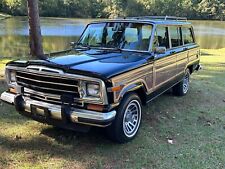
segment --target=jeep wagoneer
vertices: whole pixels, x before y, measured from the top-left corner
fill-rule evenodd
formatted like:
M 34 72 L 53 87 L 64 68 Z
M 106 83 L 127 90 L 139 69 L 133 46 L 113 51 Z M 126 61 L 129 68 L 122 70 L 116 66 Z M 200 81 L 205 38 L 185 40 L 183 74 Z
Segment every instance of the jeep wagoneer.
M 6 79 L 8 86 L 8 90 L 1 94 L 2 100 L 15 106 L 16 110 L 22 114 L 37 121 L 64 128 L 82 131 L 87 131 L 91 126 L 104 127 L 112 140 L 122 143 L 132 140 L 137 134 L 141 123 L 143 111 L 142 106 L 149 102 L 172 87 L 174 95 L 181 96 L 188 94 L 190 76 L 194 71 L 199 69 L 200 54 L 199 47 L 196 43 L 193 28 L 186 18 L 172 17 L 167 17 L 146 16 L 144 17 L 136 17 L 99 21 L 88 24 L 86 28 L 76 43 L 71 43 L 71 49 L 66 51 L 49 55 L 48 59 L 44 60 L 13 61 L 8 63 L 6 67 Z

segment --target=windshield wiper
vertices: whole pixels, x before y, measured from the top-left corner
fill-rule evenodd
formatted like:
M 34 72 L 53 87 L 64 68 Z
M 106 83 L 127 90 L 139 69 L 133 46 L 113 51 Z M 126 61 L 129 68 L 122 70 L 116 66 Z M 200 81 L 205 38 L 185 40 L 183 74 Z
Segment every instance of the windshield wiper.
M 117 51 L 121 53 L 123 50 L 121 48 L 117 47 L 113 48 L 108 48 L 108 49 L 113 51 Z
M 90 45 L 81 43 L 78 43 L 74 45 L 74 49 L 78 49 L 89 50 L 91 49 Z
M 101 50 L 109 51 L 113 51 L 122 52 L 122 49 L 118 47 L 114 47 L 102 46 L 92 46 L 95 48 Z

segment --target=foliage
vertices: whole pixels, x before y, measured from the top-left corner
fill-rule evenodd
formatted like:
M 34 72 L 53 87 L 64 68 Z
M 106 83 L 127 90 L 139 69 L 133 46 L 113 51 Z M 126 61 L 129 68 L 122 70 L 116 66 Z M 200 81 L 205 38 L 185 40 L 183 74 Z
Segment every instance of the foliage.
M 41 16 L 69 17 L 79 17 L 88 18 L 86 17 L 94 18 L 98 17 L 105 18 L 112 18 L 120 16 L 129 16 L 152 15 L 167 15 L 186 16 L 192 19 L 214 19 L 225 20 L 225 7 L 224 0 L 39 0 L 40 10 Z M 26 0 L 0 0 L 0 11 L 8 13 L 14 15 L 26 15 Z

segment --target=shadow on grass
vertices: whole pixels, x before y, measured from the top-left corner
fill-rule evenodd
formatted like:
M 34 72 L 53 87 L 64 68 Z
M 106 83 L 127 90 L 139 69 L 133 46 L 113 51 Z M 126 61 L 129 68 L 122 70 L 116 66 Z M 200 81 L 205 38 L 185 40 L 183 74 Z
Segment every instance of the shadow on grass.
M 210 56 L 215 56 L 206 52 L 202 52 L 201 50 L 201 55 Z
M 70 130 L 63 129 L 56 127 L 50 127 L 43 129 L 41 132 L 41 134 L 53 139 L 57 142 L 57 143 L 66 145 L 67 144 L 71 145 L 72 142 L 72 145 L 74 140 L 75 142 L 75 140 L 79 142 L 80 141 L 84 143 L 86 142 L 86 143 L 90 142 L 98 144 L 99 143 L 111 144 L 113 142 L 109 141 L 106 141 L 107 139 L 106 133 L 105 133 L 104 129 L 95 127 L 91 128 L 91 130 L 87 132 L 81 133 L 83 132 L 78 132 Z
M 49 127 L 42 130 L 40 135 L 36 136 L 32 136 L 30 139 L 22 138 L 20 140 L 16 140 L 12 138 L 5 136 L 0 136 L 0 144 L 6 151 L 10 153 L 21 152 L 30 152 L 35 156 L 36 154 L 39 158 L 34 158 L 33 161 L 28 161 L 35 164 L 39 162 L 41 158 L 49 157 L 54 159 L 58 159 L 62 158 L 63 160 L 70 161 L 77 161 L 82 162 L 92 160 L 93 156 L 96 158 L 102 158 L 103 154 L 96 152 L 96 148 L 104 147 L 108 152 L 112 151 L 116 148 L 118 148 L 118 145 L 113 143 L 107 139 L 105 137 L 102 130 L 97 129 L 93 129 L 92 131 L 87 134 L 74 132 L 72 131 Z

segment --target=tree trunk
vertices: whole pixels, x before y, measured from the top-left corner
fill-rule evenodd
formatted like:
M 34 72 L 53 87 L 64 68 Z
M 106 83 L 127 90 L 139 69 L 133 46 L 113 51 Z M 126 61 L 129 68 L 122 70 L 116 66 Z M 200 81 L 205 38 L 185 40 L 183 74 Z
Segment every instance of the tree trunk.
M 38 6 L 38 0 L 27 0 L 28 13 L 29 25 L 29 36 L 30 54 L 32 57 L 40 59 L 46 59 L 46 57 L 43 52 L 42 41 L 40 25 L 39 11 Z

